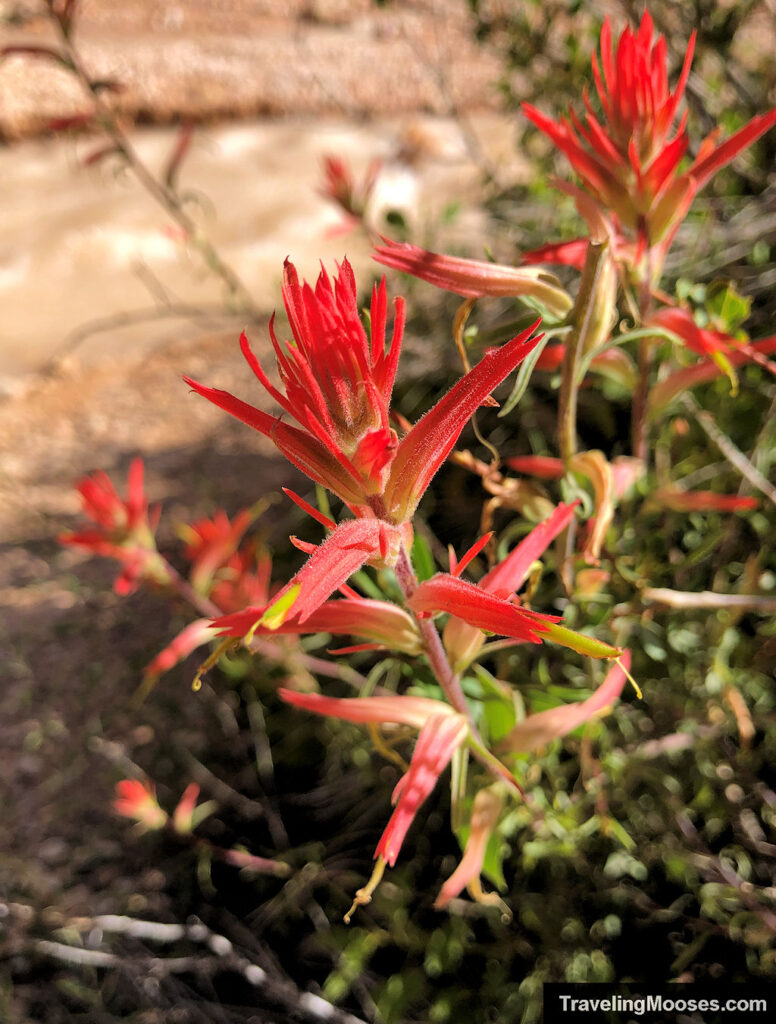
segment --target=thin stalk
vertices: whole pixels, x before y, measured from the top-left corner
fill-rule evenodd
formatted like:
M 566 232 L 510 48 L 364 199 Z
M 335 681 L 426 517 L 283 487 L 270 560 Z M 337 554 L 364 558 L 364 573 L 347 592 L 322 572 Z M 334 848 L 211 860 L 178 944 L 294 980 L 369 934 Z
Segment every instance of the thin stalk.
M 645 336 L 639 342 L 637 383 L 633 398 L 632 415 L 632 454 L 641 460 L 645 466 L 648 465 L 648 399 L 653 357 L 653 340 Z M 642 326 L 647 319 L 652 301 L 651 283 L 655 270 L 653 263 L 651 247 L 646 247 L 646 268 L 640 285 L 639 296 L 639 322 Z
M 652 339 L 643 337 L 639 342 L 637 383 L 633 398 L 632 415 L 632 453 L 646 465 L 648 460 L 648 424 L 647 411 L 650 379 L 652 363 Z
M 58 31 L 64 56 L 94 105 L 95 119 L 145 191 L 160 205 L 185 233 L 187 239 L 199 252 L 209 269 L 225 283 L 230 293 L 253 320 L 260 321 L 262 317 L 261 311 L 254 305 L 249 291 L 233 268 L 224 261 L 210 240 L 186 211 L 181 200 L 173 188 L 154 176 L 141 159 L 107 103 L 103 100 L 101 90 L 95 86 L 82 61 L 80 54 L 72 42 L 69 22 L 61 20 L 53 10 L 50 16 Z
M 485 745 L 475 724 L 460 683 L 460 678 L 450 665 L 437 628 L 431 619 L 421 619 L 416 616 L 416 621 L 425 645 L 425 653 L 434 674 L 450 704 L 467 719 L 470 731 L 468 747 L 471 752 L 495 777 L 508 784 L 525 799 L 525 793 L 506 767 Z M 409 598 L 418 585 L 409 557 L 402 546 L 395 569 L 396 576 L 405 598 Z
M 416 617 L 417 624 L 423 640 L 428 661 L 446 697 L 455 710 L 466 717 L 472 730 L 476 733 L 476 729 L 458 677 L 450 665 L 437 629 L 432 619 L 423 619 Z M 419 584 L 406 551 L 402 546 L 395 569 L 396 577 L 406 599 L 410 598 Z

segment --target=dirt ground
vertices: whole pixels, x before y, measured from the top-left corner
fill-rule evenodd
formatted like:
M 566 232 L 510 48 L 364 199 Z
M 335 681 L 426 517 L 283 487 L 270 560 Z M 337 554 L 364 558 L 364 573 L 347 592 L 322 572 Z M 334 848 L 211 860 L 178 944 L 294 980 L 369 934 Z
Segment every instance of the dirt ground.
M 119 355 L 95 365 L 70 359 L 0 402 L 0 652 L 4 682 L 0 701 L 3 823 L 0 856 L 6 953 L 18 978 L 29 972 L 29 934 L 44 934 L 69 916 L 127 909 L 131 902 L 121 861 L 123 828 L 109 810 L 112 783 L 156 744 L 167 710 L 132 713 L 127 705 L 143 664 L 171 635 L 164 602 L 136 596 L 123 603 L 111 592 L 112 567 L 59 546 L 55 538 L 77 521 L 79 502 L 72 485 L 86 472 L 101 467 L 120 485 L 132 455 L 144 454 L 150 493 L 173 519 L 246 505 L 290 479 L 262 439 L 188 392 L 180 379 L 183 372 L 251 398 L 249 376 L 236 344 L 237 329 L 195 340 L 183 329 L 161 349 Z M 367 0 L 237 0 L 159 5 L 143 0 L 117 4 L 86 0 L 78 6 L 77 41 L 93 76 L 122 81 L 113 102 L 135 122 L 345 113 L 350 118 L 410 111 L 448 112 L 451 106 L 480 110 L 494 107 L 495 57 L 471 41 L 465 2 L 402 2 L 376 6 Z M 84 99 L 68 74 L 47 59 L 11 54 L 0 65 L 0 137 L 10 142 L 45 131 L 51 120 L 83 112 Z M 1 0 L 0 45 L 42 47 L 57 41 L 36 0 Z M 175 743 L 207 731 L 202 702 L 186 701 Z M 30 1000 L 11 997 L 0 1018 L 22 1021 Z M 134 902 L 153 914 L 154 878 Z

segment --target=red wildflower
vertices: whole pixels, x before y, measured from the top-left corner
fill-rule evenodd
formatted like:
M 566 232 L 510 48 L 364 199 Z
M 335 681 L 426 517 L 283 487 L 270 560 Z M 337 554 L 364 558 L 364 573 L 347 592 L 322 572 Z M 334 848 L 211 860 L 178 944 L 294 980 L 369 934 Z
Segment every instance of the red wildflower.
M 729 372 L 718 358 L 708 358 L 691 366 L 677 370 L 655 384 L 649 394 L 649 409 L 652 416 L 664 407 L 678 394 Z M 735 350 L 730 350 L 724 357 L 733 369 L 751 362 L 761 365 L 776 375 L 776 364 L 767 356 L 776 354 L 776 335 L 749 343 L 742 343 L 728 338 L 729 343 L 737 345 Z M 674 325 L 674 332 L 679 333 Z
M 345 231 L 355 226 L 363 219 L 382 167 L 382 162 L 378 159 L 372 160 L 368 166 L 361 182 L 357 183 L 351 169 L 342 158 L 332 155 L 325 155 L 323 159 L 324 183 L 320 190 L 321 194 L 337 203 L 345 214 L 347 219 L 344 225 Z
M 592 64 L 595 86 L 603 115 L 600 122 L 585 91 L 582 98 L 587 111 L 581 120 L 572 109 L 569 120 L 554 121 L 527 103 L 523 111 L 568 158 L 588 194 L 613 224 L 615 237 L 625 231 L 643 248 L 661 243 L 664 253 L 696 193 L 716 172 L 776 123 L 776 109 L 757 117 L 724 142 L 718 143 L 718 128 L 703 141 L 692 164 L 683 173 L 678 169 L 689 145 L 685 114 L 677 121 L 678 111 L 686 86 L 694 49 L 695 33 L 691 37 L 674 91 L 668 85 L 666 40 L 662 35 L 655 38 L 652 18 L 646 11 L 637 32 L 626 27 L 614 48 L 609 18 L 604 21 L 601 34 L 601 60 L 593 55 Z
M 205 518 L 183 526 L 180 530 L 180 535 L 185 544 L 184 554 L 192 563 L 190 578 L 192 584 L 199 593 L 209 594 L 216 571 L 224 566 L 235 553 L 244 534 L 251 523 L 253 516 L 250 510 L 241 510 L 231 522 L 225 511 L 220 510 L 211 518 Z
M 371 496 L 381 492 L 399 439 L 389 424 L 389 406 L 404 328 L 404 303 L 396 299 L 396 320 L 391 344 L 385 352 L 387 301 L 384 280 L 373 291 L 370 315 L 371 340 L 359 319 L 355 281 L 350 264 L 344 260 L 333 283 L 323 269 L 314 290 L 307 284 L 300 283 L 294 266 L 287 259 L 284 266 L 283 297 L 295 342 L 281 346 L 270 322 L 270 334 L 284 391 L 274 387 L 251 350 L 245 334 L 241 338 L 242 351 L 258 380 L 285 412 L 299 422 L 301 430 L 246 404 L 224 391 L 209 388 L 185 378 L 196 391 L 270 438 L 287 458 L 317 482 L 331 488 L 350 504 L 365 505 Z
M 558 625 L 560 618 L 526 610 L 515 603 L 515 593 L 524 583 L 534 562 L 541 557 L 551 542 L 569 525 L 578 502 L 559 505 L 548 519 L 535 528 L 498 564 L 491 569 L 476 585 L 454 578 L 460 571 L 460 567 L 451 575 L 439 574 L 419 586 L 408 602 L 417 612 L 445 611 L 452 614 L 444 629 L 445 646 L 456 667 L 463 667 L 476 657 L 485 640 L 485 630 L 514 638 L 520 642 L 540 642 L 550 640 L 594 657 L 612 658 L 618 656 L 619 650 Z
M 121 500 L 107 475 L 100 470 L 80 481 L 77 488 L 81 495 L 84 514 L 95 524 L 96 528 L 59 536 L 60 543 L 86 548 L 100 555 L 117 559 L 125 567 L 113 586 L 117 593 L 124 595 L 134 591 L 142 577 L 152 578 L 160 582 L 166 582 L 166 574 L 157 553 L 153 535 L 158 521 L 160 509 L 156 508 L 149 514 L 148 502 L 144 490 L 144 467 L 141 458 L 134 458 L 129 467 L 127 498 Z
M 534 347 L 539 338 L 531 339 L 531 327 L 497 350 L 492 350 L 399 440 L 388 424 L 389 403 L 399 354 L 404 318 L 402 301 L 397 299 L 395 332 L 389 350 L 385 352 L 386 296 L 384 280 L 372 293 L 370 342 L 359 320 L 354 277 L 346 260 L 333 284 L 323 271 L 315 288 L 300 286 L 293 266 L 286 261 L 283 294 L 296 344 L 283 350 L 271 332 L 285 394 L 272 385 L 242 336 L 241 347 L 256 376 L 274 399 L 303 429 L 287 424 L 221 390 L 209 388 L 185 378 L 197 392 L 270 438 L 289 460 L 317 482 L 337 493 L 360 516 L 378 515 L 395 524 L 410 520 L 419 500 L 474 411 Z
M 117 783 L 115 788 L 116 794 L 113 805 L 116 812 L 126 817 L 134 819 L 146 828 L 152 830 L 163 828 L 167 821 L 167 814 L 159 805 L 156 798 L 155 787 L 151 782 L 145 783 L 139 780 L 122 780 Z

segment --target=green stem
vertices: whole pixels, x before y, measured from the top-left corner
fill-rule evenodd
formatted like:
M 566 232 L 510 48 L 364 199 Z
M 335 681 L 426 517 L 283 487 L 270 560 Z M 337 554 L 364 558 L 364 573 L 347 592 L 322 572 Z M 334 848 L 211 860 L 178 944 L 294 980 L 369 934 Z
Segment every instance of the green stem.
M 635 392 L 633 397 L 632 416 L 632 453 L 646 465 L 648 460 L 648 423 L 647 412 L 652 359 L 652 338 L 642 338 L 639 342 L 638 375 Z
M 591 324 L 598 313 L 597 304 L 602 277 L 608 257 L 608 240 L 600 243 L 590 241 L 577 297 L 572 314 L 573 327 L 567 339 L 561 373 L 561 385 L 558 415 L 558 435 L 560 454 L 566 465 L 577 451 L 577 400 L 580 381 L 580 365 L 584 348 L 584 342 Z

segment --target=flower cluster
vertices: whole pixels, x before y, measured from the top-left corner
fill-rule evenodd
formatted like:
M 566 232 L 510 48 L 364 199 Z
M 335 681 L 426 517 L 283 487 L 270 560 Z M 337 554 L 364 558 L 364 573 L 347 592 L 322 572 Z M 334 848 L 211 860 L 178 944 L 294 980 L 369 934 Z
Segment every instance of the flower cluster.
M 282 296 L 292 338 L 280 340 L 274 316 L 268 324 L 276 377 L 241 335 L 241 350 L 264 395 L 258 405 L 186 377 L 192 390 L 266 437 L 290 463 L 339 501 L 336 514 L 287 489 L 283 493 L 323 529 L 321 543 L 290 539 L 308 557 L 290 579 L 272 584 L 269 555 L 247 536 L 257 509 L 198 520 L 181 530 L 189 573 L 184 579 L 155 548 L 158 510 L 149 511 L 139 459 L 130 467 L 128 497 L 121 500 L 105 474 L 95 474 L 78 485 L 91 529 L 66 535 L 62 541 L 120 560 L 119 592 L 128 593 L 143 580 L 190 600 L 199 615 L 147 667 L 146 686 L 202 644 L 217 644 L 199 674 L 237 643 L 280 660 L 293 651 L 296 666 L 321 667 L 295 638 L 309 633 L 351 637 L 354 642 L 334 653 L 385 651 L 421 662 L 411 682 L 346 698 L 319 693 L 309 673 L 302 688 L 290 669 L 279 697 L 297 709 L 369 726 L 378 751 L 402 729 L 417 732 L 411 757 L 393 792 L 394 808 L 375 851 L 375 871 L 353 905 L 367 904 L 386 867 L 394 867 L 414 819 L 451 763 L 456 779 L 468 778 L 462 860 L 440 891 L 435 905 L 447 907 L 466 887 L 476 900 L 496 902 L 481 886 L 488 845 L 499 833 L 508 799 L 523 799 L 521 759 L 605 714 L 620 697 L 630 666 L 630 652 L 597 636 L 583 609 L 598 599 L 614 575 L 613 530 L 618 503 L 652 486 L 646 437 L 650 423 L 683 389 L 724 372 L 737 387 L 736 367 L 749 360 L 773 370 L 774 338 L 749 343 L 736 316 L 707 316 L 658 288 L 665 256 L 697 192 L 716 172 L 776 123 L 776 110 L 757 117 L 724 142 L 714 130 L 689 160 L 690 139 L 682 107 L 695 41 L 691 39 L 672 89 L 665 41 L 646 12 L 637 29 L 626 28 L 615 43 L 608 18 L 592 66 L 597 101 L 583 93 L 584 113 L 555 120 L 526 104 L 524 113 L 569 160 L 581 184 L 557 183 L 574 200 L 589 232 L 585 238 L 533 250 L 518 267 L 448 256 L 384 238 L 373 254 L 378 262 L 449 290 L 464 299 L 453 328 L 465 364 L 460 380 L 413 424 L 391 406 L 405 327 L 405 302 L 397 297 L 390 313 L 385 277 L 373 286 L 367 317 L 361 316 L 354 272 L 345 258 L 332 276 L 323 268 L 314 284 L 302 281 L 289 259 L 283 267 Z M 481 536 L 460 558 L 426 542 L 414 519 L 421 500 L 474 414 L 518 367 L 518 379 L 503 415 L 518 401 L 534 368 L 560 373 L 556 454 L 495 457 L 488 465 L 469 452 L 455 452 L 454 459 L 478 476 L 490 498 L 484 503 Z M 507 682 L 488 674 L 481 663 L 499 650 L 552 643 L 611 665 L 590 695 L 525 714 Z M 633 453 L 578 449 L 576 400 L 590 370 L 633 392 Z M 463 323 L 482 296 L 510 299 L 542 314 L 546 334 L 535 334 L 539 321 L 482 353 L 472 368 L 463 346 Z M 196 786 L 189 786 L 171 818 L 158 804 L 153 785 L 125 780 L 117 786 L 116 810 L 145 827 L 189 835 L 202 814 Z M 651 506 L 681 512 L 745 512 L 757 506 L 756 498 L 690 490 L 665 475 L 646 497 Z M 375 171 L 358 187 L 341 160 L 327 160 L 325 192 L 355 221 L 363 221 Z M 564 597 L 546 610 L 533 607 L 544 559 L 553 544 Z M 533 526 L 513 521 L 508 535 L 522 538 L 512 548 L 492 530 L 496 510 L 526 513 Z M 582 271 L 574 294 L 541 264 L 562 262 Z M 380 571 L 383 591 L 358 592 L 365 565 Z M 700 361 L 676 368 L 670 342 Z M 485 691 L 498 708 L 498 727 L 477 693 Z M 617 305 L 622 296 L 629 323 Z

